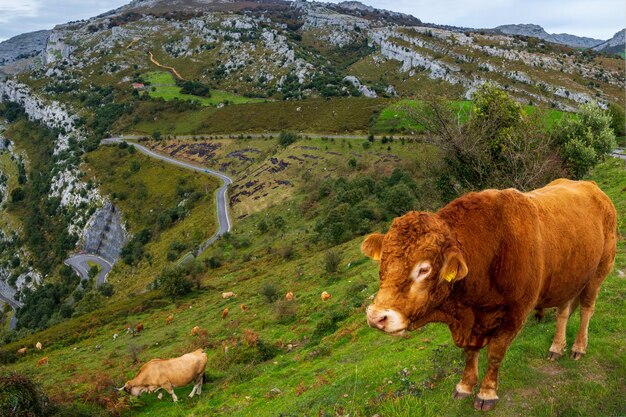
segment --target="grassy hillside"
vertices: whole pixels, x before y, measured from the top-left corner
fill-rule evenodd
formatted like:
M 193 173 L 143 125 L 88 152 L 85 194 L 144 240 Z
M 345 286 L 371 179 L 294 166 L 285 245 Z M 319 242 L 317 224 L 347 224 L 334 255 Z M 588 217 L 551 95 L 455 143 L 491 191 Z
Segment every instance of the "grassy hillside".
M 189 415 L 240 416 L 310 415 L 407 416 L 474 415 L 472 400 L 454 401 L 450 396 L 463 368 L 463 353 L 454 346 L 444 325 L 432 324 L 406 338 L 390 338 L 366 327 L 363 308 L 377 289 L 377 265 L 359 254 L 360 236 L 329 250 L 309 239 L 314 235 L 311 224 L 303 214 L 303 201 L 294 197 L 236 222 L 234 231 L 209 249 L 200 259 L 219 259 L 203 277 L 201 290 L 175 303 L 147 300 L 150 294 L 127 299 L 92 316 L 67 322 L 4 348 L 10 350 L 41 340 L 46 347 L 43 353 L 31 353 L 3 369 L 13 369 L 30 374 L 57 400 L 85 402 L 88 407 L 105 406 L 129 416 L 185 416 Z M 501 368 L 500 401 L 492 416 L 619 415 L 623 412 L 626 365 L 623 342 L 626 319 L 626 282 L 621 274 L 614 271 L 604 283 L 591 324 L 588 354 L 579 363 L 566 358 L 551 363 L 545 359 L 553 334 L 556 319 L 551 311 L 542 324 L 530 320 L 509 351 Z M 186 399 L 191 387 L 177 389 L 180 402 L 174 405 L 166 396 L 161 402 L 152 394 L 133 400 L 112 390 L 134 375 L 142 363 L 152 358 L 178 355 L 200 346 L 208 352 L 207 380 L 201 398 Z M 611 196 L 620 214 L 619 232 L 626 233 L 625 163 L 611 159 L 597 168 L 591 177 Z M 326 271 L 327 250 L 339 253 L 341 258 L 336 272 Z M 615 271 L 626 270 L 626 248 L 621 240 Z M 122 333 L 126 327 L 141 322 L 146 330 L 135 337 Z M 571 318 L 567 334 L 571 344 L 579 317 Z M 193 338 L 189 332 L 196 324 L 206 331 Z M 50 357 L 48 366 L 35 366 L 41 355 Z M 263 233 L 258 227 L 260 220 L 268 221 L 270 230 Z M 236 297 L 224 301 L 222 291 L 235 291 Z M 292 303 L 282 299 L 287 290 L 295 293 Z M 319 294 L 325 290 L 334 296 L 324 303 Z M 174 314 L 174 324 L 165 326 L 165 317 Z M 280 228 L 273 220 L 280 216 L 284 223 Z M 231 310 L 225 319 L 220 318 L 225 307 Z M 116 148 L 106 148 L 97 152 L 116 152 Z M 480 369 L 484 370 L 486 359 L 482 354 Z M 126 288 L 126 281 L 115 288 Z
M 200 102 L 203 106 L 214 105 L 221 103 L 239 104 L 253 102 L 260 102 L 264 100 L 260 99 L 250 98 L 224 91 L 216 90 L 211 91 L 210 97 L 202 97 L 181 93 L 181 87 L 177 86 L 174 78 L 172 74 L 168 72 L 151 72 L 146 75 L 145 79 L 149 84 L 147 87 L 149 96 L 153 98 L 162 98 L 167 101 L 174 99 L 186 100 Z
M 187 134 L 248 133 L 278 132 L 282 130 L 305 132 L 334 133 L 366 133 L 377 112 L 387 105 L 389 99 L 347 98 L 330 100 L 316 99 L 301 101 L 286 101 L 242 104 L 235 106 L 226 106 L 220 109 L 208 108 L 182 112 L 153 103 L 139 103 L 133 114 L 121 118 L 117 125 L 119 131 L 150 135 L 157 130 L 162 134 L 183 135 Z
M 131 293 L 140 293 L 151 283 L 165 265 L 173 262 L 214 234 L 217 227 L 214 210 L 214 193 L 220 183 L 212 177 L 173 166 L 153 159 L 136 152 L 131 147 L 104 146 L 86 156 L 83 170 L 124 214 L 124 219 L 131 237 L 149 233 L 150 237 L 145 245 L 131 251 L 132 265 L 120 260 L 107 278 L 118 289 L 116 297 L 125 298 Z

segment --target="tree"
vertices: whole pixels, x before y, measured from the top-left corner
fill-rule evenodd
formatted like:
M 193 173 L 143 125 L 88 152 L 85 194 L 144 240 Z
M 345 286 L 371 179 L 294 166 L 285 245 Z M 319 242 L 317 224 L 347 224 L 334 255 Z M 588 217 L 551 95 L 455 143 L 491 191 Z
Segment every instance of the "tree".
M 532 115 L 526 114 L 522 107 L 494 85 L 486 84 L 479 88 L 473 97 L 474 101 L 469 113 L 454 112 L 449 103 L 442 98 L 431 98 L 420 106 L 407 106 L 404 110 L 416 123 L 424 126 L 427 131 L 431 133 L 431 142 L 442 150 L 442 163 L 436 168 L 438 185 L 444 200 L 449 200 L 468 191 L 489 188 L 500 188 L 513 187 L 523 190 L 531 189 L 542 185 L 563 174 L 562 165 L 542 117 L 541 111 L 537 111 Z
M 280 132 L 278 140 L 280 145 L 284 147 L 286 147 L 293 143 L 297 140 L 297 135 L 293 133 L 287 132 Z
M 562 119 L 555 130 L 555 139 L 561 150 L 566 167 L 574 178 L 582 178 L 589 172 L 591 168 L 604 159 L 616 146 L 615 133 L 611 126 L 612 118 L 609 112 L 603 110 L 595 103 L 587 103 L 580 106 L 576 115 Z
M 626 136 L 626 125 L 625 110 L 620 106 L 614 103 L 609 103 L 608 108 L 609 113 L 612 119 L 611 126 L 614 131 L 616 136 Z
M 104 303 L 103 295 L 98 292 L 94 290 L 86 293 L 80 301 L 75 307 L 74 316 L 78 316 L 86 314 L 94 311 L 102 307 Z
M 186 276 L 182 268 L 176 267 L 168 267 L 161 272 L 156 281 L 156 286 L 161 289 L 164 295 L 170 297 L 173 301 L 178 297 L 182 296 L 190 292 L 192 288 L 192 283 Z

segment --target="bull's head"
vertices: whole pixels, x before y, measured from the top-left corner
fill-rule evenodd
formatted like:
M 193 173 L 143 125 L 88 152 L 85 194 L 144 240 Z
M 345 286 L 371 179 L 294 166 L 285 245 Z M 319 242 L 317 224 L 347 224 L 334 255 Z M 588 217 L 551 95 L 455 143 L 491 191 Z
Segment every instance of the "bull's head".
M 118 391 L 124 391 L 129 394 L 134 396 L 137 397 L 146 391 L 145 387 L 139 386 L 135 386 L 131 385 L 129 380 L 124 386 L 120 388 L 117 388 Z
M 368 236 L 362 244 L 361 249 L 365 255 L 380 262 L 380 288 L 373 302 L 367 309 L 367 321 L 370 326 L 390 334 L 399 334 L 416 324 L 443 302 L 452 289 L 453 283 L 464 278 L 468 272 L 466 262 L 457 242 L 446 223 L 432 214 L 420 212 L 409 212 L 403 216 L 395 219 L 387 235 L 376 233 Z

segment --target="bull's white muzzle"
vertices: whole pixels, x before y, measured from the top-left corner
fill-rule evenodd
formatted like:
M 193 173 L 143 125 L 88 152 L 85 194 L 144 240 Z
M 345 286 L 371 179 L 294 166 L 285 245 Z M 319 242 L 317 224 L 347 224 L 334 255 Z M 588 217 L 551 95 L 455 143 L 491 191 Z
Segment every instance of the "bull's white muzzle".
M 403 315 L 395 310 L 387 308 L 380 308 L 373 304 L 372 304 L 367 307 L 366 311 L 367 321 L 369 326 L 390 334 L 397 334 L 407 329 L 407 321 Z

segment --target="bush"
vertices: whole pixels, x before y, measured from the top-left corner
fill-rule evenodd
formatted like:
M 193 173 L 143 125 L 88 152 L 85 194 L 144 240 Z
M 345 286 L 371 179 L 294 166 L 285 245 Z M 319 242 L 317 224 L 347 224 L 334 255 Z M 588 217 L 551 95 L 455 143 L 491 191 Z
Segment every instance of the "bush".
M 96 291 L 88 291 L 78 303 L 75 308 L 73 316 L 78 316 L 86 314 L 94 311 L 100 308 L 104 305 L 104 300 L 102 294 Z
M 279 135 L 278 141 L 281 146 L 286 147 L 290 145 L 296 141 L 297 139 L 297 135 L 293 133 L 283 132 L 282 131 Z
M 260 292 L 266 299 L 268 303 L 272 303 L 278 299 L 279 297 L 278 291 L 275 285 L 271 283 L 265 283 L 262 287 L 260 291 Z
M 48 399 L 38 384 L 37 384 L 28 377 L 24 375 L 16 373 L 0 374 L 0 411 L 3 416 L 12 417 L 34 417 L 45 416 L 49 412 L 48 403 Z
M 563 174 L 562 164 L 540 111 L 536 111 L 531 115 L 527 114 L 520 105 L 511 99 L 508 94 L 492 84 L 483 84 L 474 95 L 472 108 L 464 124 L 460 115 L 453 112 L 448 102 L 442 98 L 432 98 L 421 106 L 407 106 L 403 109 L 415 124 L 421 124 L 431 135 L 431 142 L 441 149 L 443 156 L 441 166 L 435 167 L 438 185 L 444 200 L 449 200 L 469 191 L 490 188 L 502 188 L 513 187 L 524 190 L 536 188 Z
M 294 322 L 297 316 L 297 302 L 293 301 L 282 299 L 275 302 L 275 309 L 276 321 L 280 324 L 288 324 Z
M 193 283 L 191 281 L 185 274 L 182 268 L 176 267 L 168 267 L 162 271 L 155 281 L 156 287 L 161 289 L 163 293 L 174 301 L 178 297 L 182 296 L 188 293 L 192 290 Z
M 555 130 L 556 143 L 561 146 L 561 151 L 567 168 L 572 176 L 577 179 L 584 177 L 596 164 L 600 162 L 617 146 L 615 140 L 615 131 L 610 127 L 613 120 L 608 111 L 604 111 L 594 103 L 580 105 L 577 117 L 567 117 L 561 120 Z
M 339 251 L 332 250 L 325 252 L 324 259 L 324 263 L 325 271 L 330 274 L 337 272 L 340 263 L 342 259 L 342 255 Z

